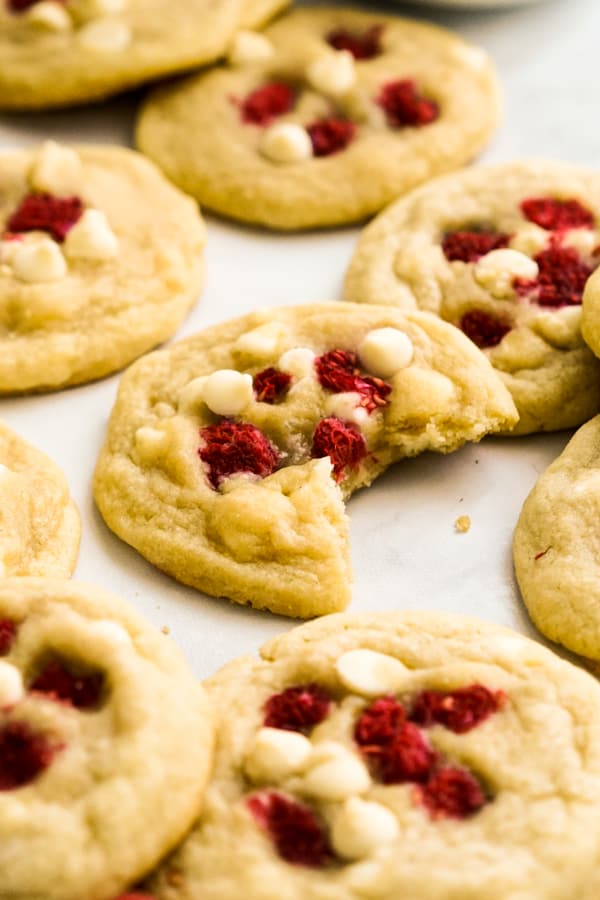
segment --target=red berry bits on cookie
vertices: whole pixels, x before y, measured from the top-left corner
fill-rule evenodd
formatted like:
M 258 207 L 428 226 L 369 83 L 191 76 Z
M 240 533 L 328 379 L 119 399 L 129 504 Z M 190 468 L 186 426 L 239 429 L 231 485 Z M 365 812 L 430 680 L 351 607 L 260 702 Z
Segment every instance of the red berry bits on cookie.
M 433 751 L 417 727 L 406 720 L 405 709 L 392 697 L 385 697 L 377 700 L 362 713 L 355 726 L 354 737 L 363 755 L 367 757 L 380 780 L 386 784 L 426 780 L 432 770 L 438 755 Z
M 294 686 L 270 697 L 265 704 L 264 726 L 294 731 L 305 732 L 325 719 L 329 712 L 331 704 L 331 698 L 327 691 L 316 684 L 312 683 L 307 685 Z
M 288 112 L 293 108 L 296 97 L 294 90 L 287 83 L 274 81 L 259 87 L 246 97 L 241 106 L 241 115 L 244 122 L 265 127 L 278 117 Z
M 271 474 L 276 468 L 280 458 L 278 453 L 263 433 L 254 425 L 247 423 L 237 423 L 229 421 L 224 421 L 199 429 L 203 444 L 198 451 L 199 457 L 207 466 L 207 477 L 213 488 L 217 489 L 225 478 L 242 473 L 253 474 L 263 478 Z
M 12 621 L 7 619 L 0 619 L 0 656 L 6 655 L 10 652 L 16 636 L 17 628 L 16 624 Z
M 585 286 L 594 269 L 583 261 L 575 249 L 556 245 L 552 245 L 535 256 L 535 261 L 538 265 L 539 271 L 537 278 L 530 281 L 516 279 L 515 286 L 518 293 L 528 297 L 541 306 L 558 308 L 567 305 L 577 305 L 581 304 Z
M 557 231 L 585 227 L 590 228 L 594 226 L 594 215 L 580 203 L 577 199 L 559 200 L 547 197 L 525 199 L 521 204 L 521 211 L 528 220 L 549 231 Z
M 361 398 L 359 405 L 366 409 L 369 413 L 373 412 L 376 408 L 385 406 L 392 391 L 391 385 L 379 378 L 361 375 L 358 365 L 358 357 L 356 353 L 339 349 L 335 349 L 315 358 L 315 366 L 318 380 L 322 388 L 333 393 L 355 392 L 359 394 Z
M 61 748 L 46 737 L 36 732 L 25 722 L 13 721 L 0 725 L 0 791 L 13 790 L 24 786 L 35 780 L 52 762 L 55 755 Z
M 486 797 L 478 781 L 467 771 L 451 767 L 445 767 L 433 774 L 426 784 L 418 788 L 423 804 L 429 811 L 434 818 L 445 817 L 464 819 L 475 813 L 486 804 Z
M 493 692 L 478 683 L 451 691 L 424 691 L 418 695 L 413 704 L 410 715 L 411 720 L 425 727 L 435 724 L 440 724 L 452 731 L 459 734 L 465 733 L 476 727 L 501 708 L 506 699 L 502 692 Z
M 414 127 L 420 127 L 430 124 L 439 117 L 439 105 L 433 100 L 428 99 L 419 93 L 415 82 L 410 78 L 386 83 L 382 88 L 376 102 L 385 112 L 388 125 L 393 128 Z
M 326 40 L 330 46 L 339 51 L 345 50 L 351 53 L 356 60 L 366 60 L 374 58 L 382 52 L 381 39 L 383 31 L 383 25 L 375 25 L 362 32 L 352 31 L 342 28 L 335 29 L 328 34 Z
M 474 309 L 466 312 L 460 319 L 459 327 L 479 348 L 484 349 L 496 346 L 513 327 L 504 319 L 480 309 Z
M 104 678 L 101 673 L 81 674 L 74 674 L 58 660 L 51 660 L 29 685 L 30 690 L 39 693 L 45 694 L 51 699 L 69 704 L 78 709 L 89 710 L 99 706 L 104 686 Z
M 289 374 L 273 367 L 269 367 L 254 375 L 253 380 L 253 385 L 255 396 L 257 401 L 273 404 L 282 400 L 286 395 L 291 383 L 292 378 Z
M 63 243 L 69 231 L 79 221 L 85 209 L 82 200 L 77 197 L 55 197 L 49 194 L 30 194 L 23 199 L 19 207 L 9 218 L 7 224 L 8 230 L 13 233 L 19 233 L 37 230 L 48 232 L 58 242 Z
M 247 806 L 259 825 L 266 830 L 273 841 L 280 857 L 290 863 L 312 867 L 322 867 L 332 860 L 333 855 L 325 829 L 315 814 L 311 809 L 284 795 L 276 792 L 266 792 L 250 797 L 247 801 Z
M 322 458 L 328 455 L 333 465 L 333 472 L 335 480 L 339 482 L 346 478 L 348 470 L 353 471 L 357 470 L 361 462 L 368 454 L 366 441 L 363 435 L 356 426 L 350 423 L 346 423 L 335 417 L 330 417 L 321 420 L 317 426 L 313 438 L 311 453 L 311 458 Z
M 307 127 L 307 131 L 311 141 L 314 157 L 328 156 L 343 150 L 350 144 L 356 135 L 357 127 L 355 123 L 346 119 L 329 117 L 317 121 Z
M 485 231 L 458 230 L 444 234 L 441 246 L 447 261 L 461 261 L 466 263 L 475 262 L 480 258 L 493 250 L 506 247 L 511 237 L 507 234 Z

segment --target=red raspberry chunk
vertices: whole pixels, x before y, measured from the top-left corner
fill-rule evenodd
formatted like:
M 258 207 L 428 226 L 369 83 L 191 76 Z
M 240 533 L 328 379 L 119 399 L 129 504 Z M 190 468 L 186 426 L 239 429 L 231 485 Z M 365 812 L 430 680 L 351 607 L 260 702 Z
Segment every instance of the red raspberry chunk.
M 594 215 L 576 199 L 562 200 L 545 197 L 539 198 L 528 198 L 521 203 L 521 211 L 528 220 L 547 230 L 555 231 L 581 227 L 586 227 L 590 228 L 594 226 Z
M 17 629 L 16 625 L 13 621 L 6 619 L 0 619 L 0 656 L 7 655 L 10 651 L 16 636 Z
M 513 284 L 518 293 L 529 297 L 541 306 L 556 308 L 567 305 L 580 305 L 585 285 L 594 268 L 584 263 L 575 249 L 553 244 L 534 257 L 540 269 L 536 280 L 527 281 L 517 278 Z
M 259 87 L 246 97 L 241 106 L 241 114 L 244 122 L 266 127 L 277 117 L 289 112 L 293 107 L 295 100 L 295 93 L 291 87 L 285 83 L 274 81 Z
M 498 345 L 507 333 L 511 332 L 512 326 L 505 320 L 480 309 L 473 309 L 463 315 L 459 323 L 460 329 L 480 348 L 484 349 Z
M 375 25 L 363 32 L 353 31 L 342 28 L 334 29 L 327 35 L 326 39 L 330 46 L 339 51 L 346 50 L 350 52 L 356 60 L 372 59 L 382 53 L 381 40 L 383 25 Z
M 394 128 L 399 128 L 413 126 L 418 127 L 433 123 L 439 116 L 439 107 L 437 102 L 426 98 L 418 92 L 415 82 L 409 78 L 397 81 L 389 82 L 383 86 L 376 101 L 385 111 L 388 125 Z
M 9 231 L 18 233 L 39 230 L 47 232 L 58 242 L 63 242 L 71 228 L 78 222 L 84 211 L 84 205 L 81 199 L 75 196 L 71 197 L 55 197 L 49 194 L 31 194 L 25 197 L 18 208 L 8 220 L 7 225 Z
M 380 780 L 386 784 L 402 783 L 409 781 L 427 781 L 437 761 L 437 755 L 428 744 L 419 730 L 414 724 L 405 721 L 405 709 L 392 696 L 379 699 L 365 709 L 356 724 L 354 735 L 363 755 L 367 757 Z
M 358 364 L 358 357 L 356 353 L 339 349 L 334 349 L 315 359 L 315 366 L 318 380 L 323 389 L 334 393 L 353 392 L 360 394 L 361 398 L 359 405 L 366 409 L 369 414 L 377 408 L 385 406 L 392 390 L 391 386 L 380 378 L 369 376 L 361 376 Z
M 321 419 L 314 433 L 311 454 L 311 458 L 321 458 L 328 456 L 332 461 L 334 478 L 338 482 L 343 481 L 347 474 L 347 470 L 356 470 L 368 453 L 365 437 L 354 424 L 345 423 L 335 417 Z
M 29 686 L 30 690 L 47 695 L 51 699 L 69 704 L 78 709 L 87 710 L 97 707 L 99 704 L 104 684 L 104 677 L 100 672 L 87 675 L 77 675 L 71 672 L 59 661 L 54 660 L 49 662 Z
M 406 712 L 403 706 L 392 696 L 380 697 L 363 711 L 355 726 L 354 738 L 360 747 L 379 746 L 390 741 L 394 735 L 403 725 L 406 720 Z
M 264 726 L 294 731 L 306 732 L 327 717 L 331 704 L 331 698 L 327 691 L 314 683 L 294 686 L 270 697 L 265 704 Z
M 316 121 L 306 128 L 312 143 L 314 157 L 329 156 L 345 149 L 355 137 L 357 128 L 355 123 L 345 119 L 333 117 L 329 117 Z
M 454 691 L 424 691 L 415 699 L 410 716 L 411 720 L 422 726 L 427 727 L 437 723 L 459 734 L 466 733 L 479 725 L 496 712 L 504 705 L 506 698 L 502 691 L 491 691 L 483 685 L 474 684 Z
M 12 790 L 27 785 L 36 779 L 51 763 L 55 754 L 62 748 L 35 731 L 25 722 L 15 721 L 0 725 L 0 791 Z
M 441 244 L 444 254 L 449 261 L 461 261 L 467 263 L 472 263 L 493 250 L 506 247 L 510 239 L 508 234 L 485 231 L 477 231 L 459 230 L 453 232 L 449 232 L 445 234 Z
M 30 8 L 41 0 L 7 0 L 7 6 L 10 12 L 14 13 L 18 13 L 23 12 Z
M 238 473 L 254 474 L 264 478 L 274 471 L 279 461 L 279 455 L 267 438 L 257 427 L 248 423 L 237 423 L 225 421 L 199 429 L 203 444 L 198 451 L 199 457 L 208 467 L 207 477 L 213 488 L 217 489 L 224 479 Z
M 486 798 L 481 786 L 474 776 L 463 770 L 452 767 L 445 767 L 433 774 L 426 784 L 419 788 L 420 793 L 423 804 L 435 818 L 444 817 L 463 819 L 473 814 L 486 804 Z
M 253 385 L 255 394 L 257 401 L 273 404 L 283 399 L 287 393 L 291 382 L 291 375 L 272 367 L 268 367 L 255 375 L 253 379 Z
M 273 842 L 280 857 L 289 863 L 316 868 L 323 867 L 332 860 L 333 855 L 325 829 L 313 811 L 309 808 L 284 795 L 274 792 L 253 795 L 247 801 L 247 805 L 257 823 L 266 830 Z

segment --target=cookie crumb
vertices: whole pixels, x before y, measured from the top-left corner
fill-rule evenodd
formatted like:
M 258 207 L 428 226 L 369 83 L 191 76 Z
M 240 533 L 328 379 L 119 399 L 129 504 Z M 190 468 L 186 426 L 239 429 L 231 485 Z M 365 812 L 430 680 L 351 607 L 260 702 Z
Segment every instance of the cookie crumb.
M 471 520 L 470 516 L 466 515 L 461 515 L 456 519 L 454 524 L 455 530 L 459 533 L 465 533 L 469 531 L 471 526 Z
M 170 627 L 166 625 L 163 625 L 161 628 L 161 632 L 166 635 L 169 635 L 170 633 Z

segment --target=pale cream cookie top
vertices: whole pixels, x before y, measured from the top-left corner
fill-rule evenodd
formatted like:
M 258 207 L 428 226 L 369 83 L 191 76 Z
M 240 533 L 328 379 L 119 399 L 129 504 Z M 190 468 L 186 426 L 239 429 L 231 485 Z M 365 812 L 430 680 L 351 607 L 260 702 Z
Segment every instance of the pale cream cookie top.
M 515 569 L 524 602 L 534 622 L 543 634 L 585 657 L 600 661 L 600 525 L 600 415 L 578 430 L 563 452 L 542 474 L 524 503 L 515 532 L 513 546 Z
M 581 298 L 587 279 L 600 260 L 600 172 L 548 161 L 526 161 L 472 169 L 439 179 L 394 204 L 367 227 L 359 241 L 346 277 L 345 296 L 355 302 L 391 303 L 406 309 L 420 308 L 431 311 L 458 326 L 482 348 L 509 388 L 521 416 L 513 434 L 567 428 L 584 422 L 600 410 L 600 365 L 580 336 Z
M 16 575 L 27 575 L 69 577 L 76 566 L 81 530 L 79 514 L 62 471 L 44 454 L 26 442 L 0 421 L 0 578 Z
M 256 1 L 236 0 L 0 0 L 0 109 L 39 109 L 70 105 L 99 99 L 164 75 L 185 70 L 215 60 L 223 53 L 242 16 L 261 22 L 269 8 L 255 8 Z
M 204 226 L 194 202 L 172 187 L 150 162 L 137 153 L 117 147 L 87 146 L 69 147 L 49 141 L 36 149 L 4 152 L 0 157 L 0 393 L 52 389 L 88 381 L 119 369 L 172 334 L 197 297 L 203 280 Z
M 330 616 L 295 629 L 263 646 L 259 660 L 247 656 L 229 664 L 207 683 L 219 712 L 216 759 L 203 813 L 189 837 L 147 883 L 156 900 L 305 900 L 400 900 L 590 900 L 598 895 L 597 861 L 600 838 L 600 688 L 593 678 L 534 642 L 498 626 L 444 613 L 399 612 Z
M 49 579 L 17 578 L 0 581 L 0 896 L 52 900 L 110 900 L 151 868 L 181 838 L 199 811 L 212 754 L 213 724 L 207 698 L 173 644 L 116 597 L 88 585 Z
M 137 130 L 138 146 L 161 166 L 171 179 L 203 204 L 232 217 L 282 230 L 351 223 L 375 212 L 400 194 L 438 173 L 463 165 L 482 147 L 496 124 L 498 113 L 497 85 L 492 63 L 484 52 L 445 30 L 407 19 L 342 9 L 296 9 L 268 28 L 250 53 L 229 53 L 229 65 L 153 91 L 143 108 Z
M 589 279 L 586 285 L 583 296 L 582 309 L 581 331 L 584 339 L 596 356 L 600 356 L 600 271 L 596 271 Z
M 428 450 L 451 452 L 467 441 L 514 424 L 516 417 L 510 396 L 483 355 L 460 332 L 430 314 L 404 314 L 391 308 L 332 303 L 261 311 L 216 326 L 139 361 L 124 375 L 95 476 L 95 499 L 108 525 L 160 569 L 206 592 L 292 616 L 311 616 L 341 609 L 348 603 L 350 583 L 347 524 L 341 497 L 370 482 L 396 460 Z

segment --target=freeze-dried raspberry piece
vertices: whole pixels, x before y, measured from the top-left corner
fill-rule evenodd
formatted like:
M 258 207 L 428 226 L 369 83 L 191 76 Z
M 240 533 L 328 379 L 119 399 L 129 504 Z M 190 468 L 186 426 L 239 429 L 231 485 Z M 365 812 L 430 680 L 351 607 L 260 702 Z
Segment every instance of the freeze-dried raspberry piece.
M 248 473 L 257 475 L 263 478 L 271 474 L 275 469 L 279 460 L 279 455 L 267 438 L 256 426 L 248 423 L 235 423 L 227 420 L 199 429 L 203 444 L 198 451 L 200 459 L 208 465 L 207 479 L 216 490 L 224 479 L 238 473 Z
M 81 199 L 75 196 L 69 197 L 55 197 L 47 193 L 31 194 L 25 197 L 16 211 L 12 214 L 7 223 L 7 230 L 17 233 L 38 230 L 47 232 L 58 242 L 63 242 L 69 231 L 80 219 L 84 211 L 84 205 Z
M 386 784 L 396 784 L 410 781 L 421 782 L 428 779 L 438 759 L 438 755 L 429 745 L 417 727 L 410 722 L 405 722 L 394 730 L 390 738 L 376 743 L 361 745 L 361 752 L 369 761 L 379 780 Z
M 36 779 L 51 763 L 57 752 L 62 749 L 58 744 L 51 742 L 47 737 L 35 732 L 26 722 L 14 721 L 0 725 L 0 791 L 12 790 L 27 785 Z
M 287 730 L 305 732 L 325 719 L 328 715 L 331 704 L 331 698 L 327 691 L 314 683 L 294 686 L 270 697 L 265 704 L 264 726 Z
M 555 231 L 581 227 L 594 227 L 594 215 L 576 199 L 560 200 L 553 198 L 543 197 L 525 199 L 521 204 L 521 210 L 526 218 L 530 221 L 547 230 Z
M 424 691 L 418 695 L 413 704 L 410 715 L 411 720 L 422 726 L 427 727 L 437 723 L 459 734 L 465 733 L 476 727 L 501 708 L 507 699 L 502 691 L 492 691 L 482 685 L 473 684 L 453 691 Z
M 376 101 L 385 111 L 388 124 L 394 128 L 398 128 L 411 126 L 420 127 L 431 123 L 439 117 L 439 107 L 437 102 L 428 99 L 418 93 L 415 82 L 409 78 L 397 81 L 389 82 L 383 86 Z
M 474 776 L 463 770 L 451 767 L 447 767 L 439 770 L 431 776 L 427 783 L 419 788 L 422 801 L 425 806 L 434 817 L 448 817 L 463 819 L 473 814 L 486 804 L 486 797 L 479 783 Z
M 594 268 L 584 263 L 575 249 L 554 244 L 534 256 L 539 268 L 538 278 L 532 280 L 515 279 L 514 286 L 518 294 L 529 297 L 541 306 L 555 308 L 567 305 L 580 305 L 585 285 Z
M 17 13 L 23 12 L 30 8 L 41 0 L 7 0 L 7 6 L 10 12 Z
M 382 53 L 381 40 L 383 25 L 375 25 L 363 32 L 352 31 L 342 28 L 335 29 L 328 34 L 326 39 L 330 46 L 339 51 L 346 50 L 350 52 L 356 60 L 372 59 Z
M 16 635 L 17 629 L 16 625 L 13 621 L 6 619 L 0 619 L 0 656 L 8 654 L 10 651 Z
M 289 112 L 295 103 L 295 92 L 288 84 L 274 81 L 259 87 L 246 97 L 241 106 L 241 114 L 244 122 L 263 126 L 267 126 L 277 117 Z
M 327 865 L 333 858 L 333 853 L 324 827 L 311 809 L 284 795 L 274 792 L 253 795 L 247 801 L 247 805 L 257 823 L 266 830 L 273 841 L 280 857 L 293 864 L 317 868 Z
M 480 309 L 473 309 L 463 315 L 459 323 L 459 327 L 478 347 L 483 349 L 495 346 L 501 342 L 505 335 L 511 331 L 512 327 L 506 320 Z
M 391 385 L 379 378 L 371 376 L 361 376 L 358 364 L 358 356 L 354 352 L 339 349 L 335 349 L 315 358 L 315 366 L 318 380 L 323 389 L 334 393 L 349 392 L 355 392 L 361 395 L 360 405 L 370 413 L 377 408 L 385 406 L 392 390 Z
M 357 127 L 355 123 L 349 120 L 333 117 L 327 117 L 311 124 L 306 128 L 312 143 L 314 157 L 328 156 L 341 151 L 349 145 L 356 135 Z
M 253 387 L 257 401 L 273 404 L 284 398 L 288 390 L 292 380 L 290 375 L 273 367 L 269 367 L 256 374 L 253 378 Z
M 507 247 L 510 238 L 508 234 L 485 231 L 478 231 L 459 230 L 451 232 L 447 232 L 444 236 L 441 243 L 442 249 L 448 261 L 461 261 L 467 263 L 475 262 L 483 256 L 494 250 Z
M 335 417 L 330 417 L 321 420 L 317 426 L 313 438 L 311 453 L 311 458 L 321 458 L 327 456 L 332 460 L 334 479 L 339 482 L 345 479 L 348 470 L 356 470 L 368 452 L 365 438 L 358 428 L 352 424 L 343 422 Z
M 29 685 L 30 690 L 47 695 L 51 699 L 67 703 L 78 709 L 88 710 L 97 707 L 99 704 L 104 685 L 104 676 L 100 673 L 94 673 L 86 675 L 77 675 L 71 672 L 58 660 L 51 660 Z
M 406 720 L 406 709 L 392 696 L 386 696 L 377 699 L 364 710 L 355 725 L 354 736 L 356 742 L 360 747 L 378 746 L 390 741 Z

